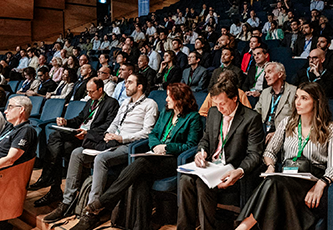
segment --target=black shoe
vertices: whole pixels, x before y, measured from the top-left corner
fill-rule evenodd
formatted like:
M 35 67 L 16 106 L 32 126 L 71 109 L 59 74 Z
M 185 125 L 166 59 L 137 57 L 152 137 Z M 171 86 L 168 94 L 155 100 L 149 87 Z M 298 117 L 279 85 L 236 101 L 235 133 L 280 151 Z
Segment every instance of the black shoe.
M 39 199 L 34 202 L 35 207 L 39 207 L 48 205 L 56 201 L 58 201 L 62 200 L 63 196 L 62 191 L 60 189 L 55 191 L 52 191 L 52 188 L 46 195 Z
M 47 223 L 51 223 L 59 220 L 63 218 L 65 213 L 67 210 L 69 206 L 70 205 L 65 204 L 61 202 L 55 210 L 54 210 L 43 218 L 43 222 Z
M 96 215 L 92 214 L 88 212 L 86 212 L 80 219 L 78 223 L 72 228 L 69 230 L 89 230 L 93 229 L 98 226 L 100 221 L 99 222 L 99 217 Z
M 47 179 L 42 176 L 41 176 L 35 183 L 30 185 L 27 189 L 33 191 L 38 190 L 42 188 L 47 187 L 54 185 L 55 182 L 54 179 Z

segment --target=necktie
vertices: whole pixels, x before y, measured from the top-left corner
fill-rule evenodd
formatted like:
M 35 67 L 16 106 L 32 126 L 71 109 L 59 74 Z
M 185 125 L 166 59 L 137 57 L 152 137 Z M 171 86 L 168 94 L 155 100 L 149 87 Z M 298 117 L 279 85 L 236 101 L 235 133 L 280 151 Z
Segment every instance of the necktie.
M 223 122 L 222 131 L 224 139 L 225 139 L 228 132 L 229 125 L 232 118 L 231 116 L 223 116 Z M 213 158 L 216 159 L 217 159 L 222 150 L 222 146 L 223 142 L 220 134 L 219 137 L 219 141 L 218 146 L 215 153 L 214 154 Z

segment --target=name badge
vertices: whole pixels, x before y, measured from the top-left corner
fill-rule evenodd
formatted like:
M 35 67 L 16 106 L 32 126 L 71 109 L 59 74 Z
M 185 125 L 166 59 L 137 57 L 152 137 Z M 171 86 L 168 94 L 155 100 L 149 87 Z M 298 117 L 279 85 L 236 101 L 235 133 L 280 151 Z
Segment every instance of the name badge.
M 217 161 L 213 161 L 212 163 L 217 164 L 217 165 L 222 163 L 222 161 L 220 160 L 215 160 Z
M 298 173 L 298 167 L 283 167 L 283 172 L 281 173 Z
M 82 129 L 86 131 L 88 130 L 88 127 L 85 125 L 83 124 L 79 127 Z

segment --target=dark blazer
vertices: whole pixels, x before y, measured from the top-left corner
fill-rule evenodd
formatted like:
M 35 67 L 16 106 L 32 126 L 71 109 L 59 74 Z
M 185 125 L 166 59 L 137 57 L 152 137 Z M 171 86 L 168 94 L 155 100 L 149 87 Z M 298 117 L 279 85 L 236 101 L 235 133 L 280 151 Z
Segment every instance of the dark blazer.
M 327 50 L 325 57 L 325 61 L 323 63 L 323 67 L 333 73 L 333 51 L 331 50 Z
M 180 69 L 183 71 L 186 67 L 187 69 L 188 63 L 188 59 L 186 54 L 185 54 L 181 51 L 179 51 L 177 55 L 177 66 L 181 68 Z
M 166 154 L 172 154 L 177 156 L 184 151 L 196 146 L 202 136 L 202 124 L 200 120 L 200 115 L 196 112 L 191 112 L 184 116 L 180 116 L 176 125 L 171 132 L 169 141 L 166 142 Z M 173 115 L 173 111 L 171 110 L 167 111 L 163 110 L 160 115 L 154 128 L 149 135 L 149 146 L 152 150 L 156 146 L 163 143 L 161 141 L 164 136 L 165 130 L 169 121 Z
M 162 83 L 163 90 L 164 89 L 166 89 L 169 84 L 177 82 L 180 82 L 182 77 L 182 73 L 180 68 L 176 66 L 173 66 L 173 67 L 170 71 L 167 77 L 167 81 L 165 83 L 164 80 L 164 75 L 167 71 L 166 72 L 166 68 L 161 72 L 163 73 L 157 73 L 156 83 Z
M 316 81 L 316 82 L 322 86 L 325 92 L 327 98 L 332 99 L 333 99 L 333 83 L 332 72 L 328 70 L 326 70 L 326 71 L 321 77 L 321 79 Z M 297 74 L 297 76 L 295 84 L 297 86 L 300 84 L 304 82 L 309 82 L 309 80 L 307 76 L 307 69 L 301 69 Z M 313 73 L 309 73 L 309 75 L 310 81 L 314 81 L 316 78 L 316 77 Z
M 100 104 L 94 119 L 91 124 L 90 130 L 88 130 L 88 134 L 99 135 L 103 136 L 103 134 L 105 131 L 109 126 L 113 120 L 115 118 L 119 108 L 119 105 L 117 100 L 108 96 L 105 93 L 104 99 Z M 80 126 L 90 114 L 89 109 L 91 106 L 92 102 L 91 98 L 90 100 L 88 100 L 85 106 L 82 111 L 81 111 L 77 117 L 67 120 L 67 126 L 73 128 L 79 128 Z
M 209 36 L 208 32 L 206 35 L 206 38 L 208 42 L 213 43 L 215 44 L 218 39 L 219 38 L 217 33 L 213 31 Z
M 79 100 L 83 98 L 86 94 L 86 85 L 88 81 L 93 77 L 91 76 L 81 81 L 79 81 L 79 80 L 75 82 L 72 91 L 65 97 L 66 102 L 69 102 L 74 92 L 75 87 L 78 85 L 78 87 L 76 91 L 75 90 L 74 100 Z
M 260 115 L 256 112 L 246 107 L 239 103 L 237 110 L 228 133 L 226 143 L 224 148 L 225 150 L 226 163 L 231 163 L 236 168 L 241 167 L 246 175 L 259 166 L 262 159 L 262 155 L 264 148 L 264 133 Z M 220 132 L 220 126 L 223 116 L 218 110 L 216 106 L 210 108 L 206 123 L 206 128 L 203 136 L 198 145 L 198 152 L 202 148 L 208 153 L 207 160 L 212 162 L 212 157 L 216 150 L 218 145 Z
M 256 66 L 251 66 L 249 70 L 248 74 L 245 78 L 244 82 L 242 86 L 242 90 L 245 91 L 245 92 L 250 90 L 254 84 L 255 82 Z M 268 87 L 268 86 L 265 78 L 264 77 L 263 88 L 264 89 Z
M 294 54 L 296 56 L 300 56 L 302 53 L 304 49 L 305 43 L 305 37 L 303 36 L 299 36 L 301 37 L 298 37 L 295 43 Z M 311 50 L 312 50 L 316 48 L 317 48 L 317 42 L 318 38 L 314 36 L 313 35 L 311 46 Z
M 148 82 L 148 86 L 146 90 L 146 94 L 150 94 L 148 93 L 150 92 L 152 87 L 155 85 L 156 71 L 150 67 L 148 65 L 148 69 L 146 71 L 140 70 L 139 73 L 140 73 L 146 78 Z
M 226 70 L 230 70 L 234 72 L 237 76 L 238 80 L 238 84 L 237 87 L 240 88 L 243 83 L 244 79 L 244 75 L 241 69 L 238 67 L 232 64 L 229 65 L 229 66 L 222 68 L 223 67 L 219 67 L 213 71 L 208 88 L 209 91 L 213 85 L 216 84 L 221 73 Z
M 40 89 L 39 87 L 37 93 L 42 95 L 46 95 L 47 92 L 52 92 L 57 88 L 57 84 L 51 79 L 50 80 L 44 83 L 41 83 Z
M 290 49 L 292 36 L 294 34 L 290 33 L 286 33 L 283 40 L 282 41 L 281 45 L 285 47 L 289 47 Z M 297 37 L 298 39 L 301 35 L 302 37 L 301 33 L 297 33 Z M 296 44 L 296 43 L 295 41 L 294 48 Z
M 212 64 L 212 56 L 210 52 L 204 51 L 201 58 L 199 65 L 200 65 L 206 68 L 210 67 Z
M 191 67 L 187 68 L 183 71 L 182 78 L 181 82 L 186 84 L 190 86 L 193 92 L 196 92 L 201 91 L 206 89 L 208 81 L 208 73 L 207 69 L 199 65 L 194 71 L 192 77 L 191 84 L 189 81 Z

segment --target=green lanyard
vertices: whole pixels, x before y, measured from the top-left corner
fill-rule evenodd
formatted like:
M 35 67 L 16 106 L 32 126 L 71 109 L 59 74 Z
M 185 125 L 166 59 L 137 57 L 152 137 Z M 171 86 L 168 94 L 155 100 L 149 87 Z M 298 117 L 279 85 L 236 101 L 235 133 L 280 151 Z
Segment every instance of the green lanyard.
M 223 117 L 221 123 L 220 128 L 220 134 L 222 142 L 221 151 L 222 153 L 222 149 L 223 150 L 226 143 L 227 137 L 227 133 L 225 139 L 223 137 Z M 222 154 L 220 154 L 219 157 L 220 161 L 222 158 Z
M 164 82 L 167 82 L 167 78 L 170 72 L 173 67 L 174 66 L 170 67 L 167 72 L 167 73 L 164 74 Z
M 163 142 L 161 143 L 165 143 L 165 142 L 171 131 L 176 124 L 175 122 L 175 125 L 172 125 L 172 123 L 173 115 L 172 115 L 169 121 L 165 131 L 164 134 L 164 135 L 161 141 Z
M 150 66 L 146 67 L 143 71 L 139 70 L 139 73 L 143 73 L 147 71 L 149 67 Z
M 119 68 L 116 73 L 117 78 L 119 74 Z
M 255 75 L 255 82 L 253 86 L 254 88 L 256 85 L 257 81 L 259 77 L 262 73 L 264 70 L 263 68 L 260 73 Z M 256 72 L 257 74 L 258 67 L 257 65 L 256 68 Z
M 311 130 L 310 131 L 303 143 L 302 142 L 302 134 L 301 119 L 299 119 L 298 130 L 298 153 L 297 157 L 295 157 L 294 156 L 293 161 L 295 161 L 300 157 L 301 157 L 303 151 L 310 138 Z
M 101 102 L 102 101 L 103 101 L 105 94 L 105 92 L 102 97 L 98 102 L 97 104 L 93 110 L 91 110 L 92 104 L 93 106 L 94 101 L 91 102 L 91 105 L 89 109 L 89 113 L 90 113 L 88 117 L 87 117 L 83 123 L 85 124 L 93 115 Z

